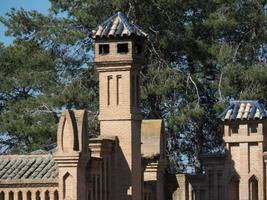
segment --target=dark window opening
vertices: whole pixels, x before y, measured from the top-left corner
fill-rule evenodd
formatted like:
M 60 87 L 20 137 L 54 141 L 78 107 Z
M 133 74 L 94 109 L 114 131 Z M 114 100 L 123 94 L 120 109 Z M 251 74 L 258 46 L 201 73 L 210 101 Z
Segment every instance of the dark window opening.
M 0 194 L 0 200 L 5 200 L 5 193 L 2 191 Z
M 249 125 L 249 132 L 252 133 L 257 133 L 258 131 L 257 132 L 258 128 L 258 125 L 256 124 L 253 124 Z
M 109 53 L 109 44 L 100 44 L 99 47 L 99 54 L 104 55 Z
M 41 195 L 40 191 L 37 191 L 36 194 L 36 200 L 41 200 Z
M 50 198 L 49 191 L 46 191 L 45 194 L 45 200 L 50 200 Z
M 128 51 L 128 43 L 120 43 L 122 44 L 118 44 L 117 47 L 117 52 L 120 53 L 128 53 L 129 49 Z
M 260 199 L 258 197 L 258 182 L 256 178 L 256 176 L 255 178 L 254 176 L 250 178 L 249 183 L 249 194 L 250 198 L 248 199 L 252 200 L 256 200 Z
M 231 127 L 231 134 L 238 134 L 239 126 L 237 125 L 233 125 L 235 126 Z
M 27 200 L 31 200 L 32 199 L 32 195 L 30 191 L 28 191 L 27 194 Z
M 22 194 L 22 192 L 20 190 L 18 193 L 18 200 L 22 200 L 23 199 Z
M 54 194 L 54 200 L 59 200 L 59 198 L 58 191 L 55 191 Z
M 135 54 L 141 54 L 142 52 L 142 45 L 140 44 L 135 44 Z
M 9 200 L 14 200 L 14 194 L 11 190 L 9 193 Z

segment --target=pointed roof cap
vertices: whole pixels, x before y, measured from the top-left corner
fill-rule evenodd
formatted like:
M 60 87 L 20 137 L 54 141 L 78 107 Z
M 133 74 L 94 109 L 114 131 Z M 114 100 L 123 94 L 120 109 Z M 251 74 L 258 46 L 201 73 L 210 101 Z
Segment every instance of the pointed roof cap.
M 92 32 L 93 39 L 98 38 L 110 37 L 114 37 L 133 36 L 131 35 L 142 37 L 147 37 L 147 34 L 141 30 L 138 26 L 134 24 L 129 22 L 128 18 L 121 12 L 117 12 L 117 13 L 109 18 L 101 24 L 96 27 Z
M 259 101 L 255 100 L 241 100 L 237 101 L 231 101 L 230 104 L 225 110 L 219 117 L 224 121 L 241 120 L 247 120 L 262 119 L 267 117 L 267 113 L 263 106 Z

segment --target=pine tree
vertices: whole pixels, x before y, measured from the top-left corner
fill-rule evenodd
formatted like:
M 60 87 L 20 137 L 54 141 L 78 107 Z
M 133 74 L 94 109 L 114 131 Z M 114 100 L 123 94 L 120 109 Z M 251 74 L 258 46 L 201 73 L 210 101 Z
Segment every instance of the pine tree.
M 167 132 L 169 137 L 168 146 L 168 151 L 175 170 L 184 170 L 185 163 L 193 166 L 197 163 L 197 157 L 200 153 L 221 151 L 222 149 L 218 115 L 230 99 L 236 99 L 249 98 L 258 99 L 266 105 L 266 41 L 267 37 L 266 28 L 266 2 L 262 0 L 249 1 L 233 0 L 209 0 L 205 1 L 183 0 L 149 0 L 145 1 L 133 0 L 76 0 L 50 0 L 51 4 L 50 13 L 47 17 L 35 11 L 17 10 L 13 9 L 1 20 L 8 28 L 7 34 L 16 38 L 14 44 L 10 47 L 1 47 L 0 67 L 8 66 L 3 78 L 13 77 L 12 66 L 17 66 L 16 70 L 20 69 L 20 61 L 8 59 L 13 64 L 5 64 L 4 53 L 10 51 L 18 51 L 24 43 L 38 46 L 41 55 L 36 55 L 36 62 L 40 62 L 39 57 L 46 55 L 45 59 L 49 60 L 45 64 L 50 66 L 51 72 L 46 84 L 25 99 L 7 100 L 0 96 L 0 100 L 4 102 L 0 112 L 1 116 L 0 125 L 2 133 L 7 133 L 9 137 L 4 137 L 3 144 L 10 139 L 15 138 L 16 145 L 23 146 L 25 151 L 29 151 L 54 141 L 55 126 L 59 112 L 65 108 L 87 108 L 91 115 L 90 134 L 97 134 L 98 85 L 95 67 L 92 62 L 93 54 L 93 43 L 90 32 L 97 24 L 118 11 L 122 11 L 135 23 L 142 27 L 150 35 L 147 44 L 147 65 L 143 67 L 141 74 L 142 82 L 142 107 L 145 118 L 163 118 L 166 123 Z M 17 118 L 30 116 L 27 112 L 18 111 L 28 108 L 31 112 L 38 109 L 41 105 L 48 105 L 52 112 L 39 114 L 43 129 L 37 133 L 38 122 L 22 123 L 20 127 L 16 127 L 16 117 L 8 115 L 12 112 Z M 24 135 L 35 138 L 26 143 L 17 136 Z M 32 71 L 37 76 L 46 67 L 40 67 Z M 31 56 L 39 52 L 26 46 Z M 4 86 L 0 85 L 0 94 L 5 92 Z M 29 69 L 25 68 L 21 71 L 29 74 Z M 9 143 L 11 150 L 17 149 Z M 31 125 L 34 131 L 27 130 Z M 18 104 L 23 108 L 14 108 Z M 28 60 L 20 59 L 26 64 Z M 17 82 L 13 82 L 16 86 L 20 86 Z

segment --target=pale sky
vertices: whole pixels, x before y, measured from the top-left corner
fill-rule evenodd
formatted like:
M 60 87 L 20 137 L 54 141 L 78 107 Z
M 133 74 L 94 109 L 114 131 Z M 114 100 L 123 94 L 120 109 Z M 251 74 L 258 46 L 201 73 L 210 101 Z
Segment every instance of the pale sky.
M 0 16 L 5 16 L 6 13 L 10 11 L 11 8 L 15 8 L 18 9 L 23 8 L 26 10 L 36 10 L 44 14 L 48 14 L 48 9 L 50 8 L 50 4 L 49 0 L 0 0 Z M 4 43 L 5 45 L 9 45 L 14 40 L 12 39 L 14 38 L 5 36 L 6 27 L 0 22 L 0 42 Z

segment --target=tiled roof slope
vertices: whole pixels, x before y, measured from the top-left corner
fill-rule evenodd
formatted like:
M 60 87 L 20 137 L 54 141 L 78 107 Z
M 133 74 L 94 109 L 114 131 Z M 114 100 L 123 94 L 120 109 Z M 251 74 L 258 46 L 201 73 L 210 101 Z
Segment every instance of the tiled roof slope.
M 41 179 L 45 181 L 46 180 L 56 179 L 58 176 L 58 171 L 57 166 L 54 160 L 51 155 L 4 155 L 0 156 L 0 181 L 3 180 L 24 180 Z
M 128 19 L 127 18 L 123 13 L 119 12 L 109 18 L 101 24 L 97 26 L 97 28 L 92 31 L 93 37 L 94 38 L 113 37 L 131 36 L 132 35 L 143 37 L 147 37 L 147 34 L 141 30 L 138 26 L 132 23 L 129 23 Z
M 239 101 L 232 101 L 231 100 L 230 105 L 220 116 L 220 117 L 223 121 L 226 120 L 245 120 L 262 119 L 266 117 L 267 117 L 267 115 L 266 111 L 263 106 L 259 101 L 251 100 L 241 100 Z

